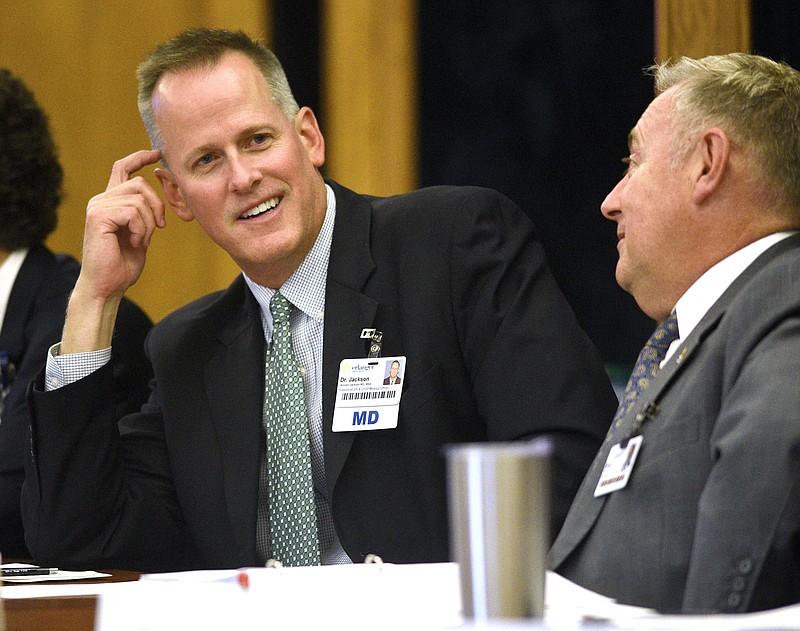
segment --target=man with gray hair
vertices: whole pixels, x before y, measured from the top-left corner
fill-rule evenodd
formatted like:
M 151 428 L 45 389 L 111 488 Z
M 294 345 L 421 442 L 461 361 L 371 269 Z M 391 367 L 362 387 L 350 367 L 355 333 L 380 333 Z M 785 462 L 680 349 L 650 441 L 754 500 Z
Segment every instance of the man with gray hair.
M 796 387 L 800 365 L 800 72 L 757 55 L 735 53 L 653 66 L 657 95 L 630 133 L 626 173 L 600 206 L 604 215 L 617 223 L 618 249 L 617 281 L 659 325 L 640 355 L 609 433 L 581 487 L 550 554 L 554 570 L 583 586 L 629 604 L 682 612 L 740 612 L 770 608 L 800 601 L 800 389 Z

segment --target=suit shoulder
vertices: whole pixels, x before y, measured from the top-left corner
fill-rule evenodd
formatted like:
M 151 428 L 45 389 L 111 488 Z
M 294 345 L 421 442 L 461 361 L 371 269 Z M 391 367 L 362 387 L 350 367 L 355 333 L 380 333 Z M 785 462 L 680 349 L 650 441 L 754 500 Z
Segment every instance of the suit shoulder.
M 417 234 L 420 227 L 425 226 L 430 230 L 469 229 L 469 226 L 484 225 L 503 226 L 514 229 L 533 228 L 530 219 L 515 203 L 501 193 L 493 189 L 471 186 L 432 186 L 404 194 L 382 198 L 371 198 L 373 210 L 373 219 L 377 228 L 384 225 L 399 228 L 407 227 Z
M 49 296 L 70 293 L 80 273 L 80 265 L 76 259 L 69 255 L 61 253 L 54 254 L 42 246 L 30 249 L 26 262 L 31 264 L 31 271 L 36 274 L 38 281 L 42 283 L 43 294 Z
M 754 297 L 759 296 L 764 300 L 773 297 L 777 299 L 768 301 L 770 305 L 789 304 L 800 304 L 800 233 L 779 243 L 763 254 L 764 261 L 757 260 L 752 264 L 753 272 L 745 270 L 746 281 L 738 292 L 735 299 L 743 299 L 751 303 Z M 768 306 L 759 302 L 758 309 L 760 310 Z
M 334 181 L 328 180 L 334 191 L 337 202 L 337 213 L 347 214 L 357 209 L 368 209 L 374 229 L 381 231 L 386 228 L 391 231 L 404 230 L 419 234 L 423 226 L 429 231 L 463 227 L 478 223 L 493 224 L 500 222 L 514 229 L 526 224 L 531 227 L 530 218 L 510 199 L 494 189 L 475 186 L 440 185 L 427 187 L 396 195 L 382 197 L 360 194 L 346 188 Z
M 800 311 L 800 234 L 775 245 L 758 259 L 736 279 L 719 301 L 728 305 L 724 307 L 724 321 L 734 330 L 731 334 L 736 338 L 765 335 L 782 321 L 788 318 L 795 318 Z M 726 294 L 731 294 L 726 301 Z
M 368 197 L 376 209 L 407 208 L 435 208 L 440 207 L 444 210 L 461 209 L 465 204 L 479 206 L 501 204 L 515 205 L 508 198 L 501 193 L 493 189 L 474 186 L 463 186 L 439 185 L 418 189 L 408 193 L 386 197 Z

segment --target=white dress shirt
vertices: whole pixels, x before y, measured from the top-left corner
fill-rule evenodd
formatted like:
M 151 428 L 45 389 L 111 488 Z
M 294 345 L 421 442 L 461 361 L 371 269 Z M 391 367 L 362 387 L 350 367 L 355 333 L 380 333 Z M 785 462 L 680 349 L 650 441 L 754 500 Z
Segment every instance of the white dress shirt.
M 755 241 L 727 257 L 713 266 L 697 279 L 677 302 L 674 310 L 677 316 L 680 338 L 672 343 L 662 364 L 667 361 L 694 329 L 706 313 L 742 272 L 770 247 L 796 233 L 796 231 L 786 231 L 772 234 Z
M 29 251 L 28 247 L 12 251 L 0 265 L 0 331 L 2 327 L 12 289 L 20 269 Z

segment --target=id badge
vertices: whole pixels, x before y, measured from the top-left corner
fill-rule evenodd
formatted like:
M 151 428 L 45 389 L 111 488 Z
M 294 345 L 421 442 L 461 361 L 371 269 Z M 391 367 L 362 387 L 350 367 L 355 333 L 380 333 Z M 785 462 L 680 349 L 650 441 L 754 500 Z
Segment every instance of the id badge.
M 332 427 L 333 432 L 365 431 L 396 428 L 398 423 L 399 408 L 405 371 L 406 356 L 346 359 L 340 363 L 339 375 Z
M 627 485 L 643 440 L 642 434 L 612 446 L 594 493 L 594 497 L 599 497 L 621 489 Z

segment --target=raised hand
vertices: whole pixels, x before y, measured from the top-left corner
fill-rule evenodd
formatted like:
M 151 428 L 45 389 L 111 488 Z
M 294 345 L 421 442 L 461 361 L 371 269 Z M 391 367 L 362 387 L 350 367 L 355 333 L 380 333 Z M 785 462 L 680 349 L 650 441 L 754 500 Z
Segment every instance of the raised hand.
M 139 278 L 144 266 L 146 252 L 156 227 L 163 227 L 165 223 L 165 207 L 160 197 L 144 178 L 134 175 L 144 167 L 158 162 L 161 154 L 157 151 L 141 150 L 114 163 L 106 191 L 92 198 L 88 204 L 83 246 L 82 279 L 88 283 L 94 296 L 98 298 L 106 298 L 121 294 Z
M 137 281 L 144 267 L 146 254 L 155 229 L 165 227 L 165 206 L 160 197 L 144 178 L 134 175 L 144 167 L 157 163 L 161 156 L 159 151 L 141 150 L 114 163 L 106 191 L 92 198 L 87 207 L 83 247 L 82 269 L 69 303 L 61 348 L 62 353 L 85 352 L 110 346 L 117 309 L 124 292 Z

